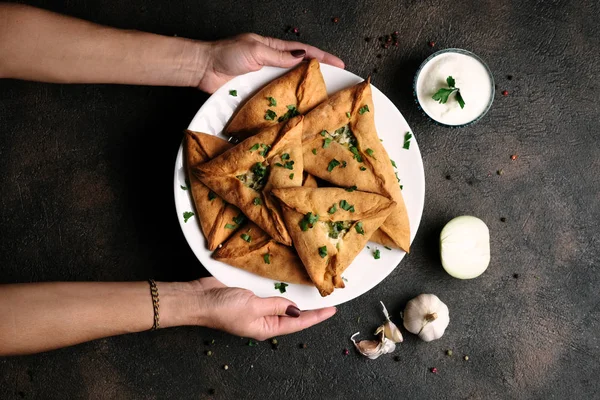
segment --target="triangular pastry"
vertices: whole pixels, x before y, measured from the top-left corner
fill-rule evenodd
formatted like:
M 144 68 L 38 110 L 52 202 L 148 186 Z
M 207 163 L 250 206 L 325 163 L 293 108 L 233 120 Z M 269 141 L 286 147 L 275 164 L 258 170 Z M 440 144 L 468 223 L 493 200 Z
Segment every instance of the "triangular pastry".
M 315 58 L 299 65 L 284 75 L 268 84 L 238 108 L 224 129 L 223 133 L 228 136 L 233 136 L 239 139 L 244 139 L 256 133 L 260 130 L 277 124 L 300 114 L 305 114 L 327 98 L 326 86 L 321 73 L 319 63 Z
M 368 80 L 336 93 L 323 103 L 306 115 L 303 126 L 303 150 L 305 171 L 317 177 L 342 187 L 354 187 L 362 191 L 377 193 L 392 199 L 397 203 L 397 207 L 381 227 L 382 231 L 373 238 L 409 252 L 410 243 L 410 229 L 408 216 L 397 177 L 391 161 L 376 132 L 374 113 L 370 82 Z
M 196 166 L 192 171 L 198 179 L 214 191 L 226 201 L 237 206 L 244 214 L 277 241 L 286 245 L 292 245 L 291 239 L 283 222 L 279 206 L 270 193 L 272 188 L 299 187 L 303 183 L 303 162 L 301 140 L 303 116 L 299 116 L 283 124 L 272 126 L 247 139 L 209 162 Z
M 342 274 L 364 247 L 371 236 L 389 216 L 396 204 L 387 198 L 376 194 L 356 191 L 350 192 L 340 188 L 303 188 L 274 189 L 273 193 L 281 202 L 285 222 L 299 256 L 312 280 L 322 296 L 329 295 L 336 288 L 344 288 Z
M 190 170 L 194 167 L 219 155 L 232 147 L 230 143 L 213 135 L 186 130 L 184 140 L 184 153 L 187 177 L 189 181 L 190 190 L 196 211 L 196 215 L 203 233 L 207 240 L 207 246 L 210 251 L 214 250 L 234 232 L 237 225 L 234 219 L 239 221 L 240 209 L 226 202 L 201 182 Z
M 269 279 L 283 282 L 313 285 L 302 263 L 294 249 L 274 241 L 270 236 L 257 226 L 250 222 L 244 226 L 220 248 L 213 253 L 213 258 L 239 268 Z

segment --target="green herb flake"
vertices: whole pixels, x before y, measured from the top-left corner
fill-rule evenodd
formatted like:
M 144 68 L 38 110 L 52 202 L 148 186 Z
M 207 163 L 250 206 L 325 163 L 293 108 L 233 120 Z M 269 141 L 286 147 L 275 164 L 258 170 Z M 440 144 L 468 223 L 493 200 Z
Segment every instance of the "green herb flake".
M 255 151 L 259 149 L 259 144 L 258 143 L 254 144 L 251 148 L 249 148 L 250 153 L 251 152 Z
M 355 229 L 358 234 L 364 235 L 364 231 L 362 222 L 357 222 L 355 226 Z
M 458 90 L 456 94 L 456 99 L 458 102 L 461 109 L 464 109 L 465 103 L 465 102 L 461 94 L 460 90 Z
M 349 282 L 347 281 L 349 280 L 344 277 L 342 277 L 342 280 L 345 282 Z
M 225 226 L 226 229 L 232 229 L 232 230 L 237 228 L 237 226 L 232 224 L 227 223 Z
M 261 198 L 257 197 L 253 199 L 253 203 L 255 206 L 259 206 L 263 204 L 262 203 Z
M 269 121 L 273 121 L 277 118 L 277 114 L 273 111 L 269 109 L 270 110 L 267 110 L 265 115 L 264 118 L 264 119 Z
M 260 146 L 263 150 L 259 152 L 260 155 L 264 157 L 266 157 L 266 156 L 268 152 L 271 148 L 271 146 L 270 145 L 260 144 Z
M 352 192 L 356 190 L 357 190 L 357 186 L 355 185 L 350 187 L 349 187 L 345 189 L 348 192 Z
M 289 175 L 289 179 L 292 180 L 294 179 L 294 173 L 292 173 Z
M 238 225 L 240 225 L 246 221 L 246 217 L 242 214 L 238 214 L 237 216 L 233 218 L 233 221 Z
M 280 291 L 280 293 L 285 293 L 286 291 L 286 287 L 289 286 L 287 283 L 281 282 L 279 283 L 275 283 L 274 285 L 275 289 Z
M 341 200 L 339 203 L 340 208 L 344 209 L 343 210 L 351 212 L 355 212 L 354 206 L 349 204 L 346 200 Z
M 448 76 L 446 80 L 447 83 L 449 87 L 454 88 L 455 86 L 455 81 L 453 77 L 452 76 Z
M 180 185 L 180 188 L 185 191 L 189 190 L 188 189 L 186 186 Z
M 289 160 L 290 156 L 289 153 L 283 153 L 281 156 L 281 158 L 283 161 L 288 160 Z
M 318 248 L 318 251 L 321 258 L 325 258 L 328 254 L 326 245 Z
M 251 242 L 251 236 L 246 233 L 244 233 L 239 236 L 245 241 L 249 243 Z
M 211 190 L 210 192 L 209 190 L 208 197 L 209 201 L 213 201 L 217 196 L 216 193 L 215 193 Z
M 314 148 L 313 147 L 312 152 L 314 155 L 317 155 L 317 150 L 318 149 Z
M 187 222 L 192 216 L 194 216 L 194 213 L 189 211 L 185 211 L 187 212 L 183 212 L 184 223 L 188 223 Z
M 330 138 L 325 138 L 323 141 L 322 149 L 323 147 L 324 149 L 329 147 L 329 146 L 332 141 L 332 139 Z
M 321 136 L 325 137 L 328 133 L 328 131 L 324 130 L 322 130 L 320 134 L 321 134 Z
M 374 151 L 372 149 L 368 148 L 365 152 L 371 157 L 375 159 L 376 159 L 374 155 Z
M 340 165 L 340 162 L 335 159 L 332 159 L 329 163 L 327 168 L 328 172 L 332 172 L 332 170 L 336 167 Z
M 373 253 L 374 259 L 380 259 L 380 251 L 379 249 L 375 249 L 375 251 Z
M 341 168 L 345 168 L 347 167 L 347 163 L 346 161 L 342 161 L 342 163 Z
M 237 90 L 230 90 L 229 92 L 229 96 L 230 95 L 234 97 L 237 97 Z
M 277 106 L 277 102 L 275 98 L 271 97 L 267 97 L 267 100 L 269 100 L 269 106 L 272 107 Z
M 278 122 L 282 122 L 292 118 L 300 114 L 294 105 L 287 105 L 287 107 L 288 111 L 282 116 L 278 119 Z
M 294 161 L 287 161 L 283 164 L 279 163 L 275 163 L 275 166 L 283 168 L 290 170 L 293 170 Z
M 263 255 L 263 259 L 265 264 L 269 264 L 271 263 L 270 260 L 271 255 L 268 253 L 267 253 Z
M 457 92 L 455 97 L 462 110 L 464 108 L 465 104 L 464 100 L 460 92 L 460 89 L 455 87 L 455 81 L 452 76 L 448 76 L 446 80 L 447 84 L 448 84 L 449 88 L 440 88 L 431 98 L 435 100 L 442 104 L 446 104 L 451 94 Z
M 251 339 L 249 339 L 248 344 L 249 347 L 253 347 L 257 345 L 257 342 Z
M 403 191 L 403 185 L 399 185 L 401 191 L 402 189 Z
M 360 169 L 361 171 L 365 171 L 367 168 L 363 166 L 361 166 Z
M 337 205 L 335 202 L 330 209 L 329 207 L 328 214 L 334 214 L 337 210 Z
M 412 138 L 412 134 L 410 132 L 406 132 L 406 133 L 404 137 L 404 141 L 403 148 L 408 150 L 410 147 L 410 139 Z
M 359 153 L 357 147 L 353 146 L 349 146 L 349 150 L 351 151 L 354 156 L 353 158 L 357 160 L 360 163 L 364 162 L 363 161 L 362 157 Z
M 390 160 L 393 167 L 396 168 L 397 168 L 397 166 L 394 160 Z
M 393 249 L 387 246 L 384 246 L 384 248 L 386 248 L 387 250 L 391 250 Z
M 361 115 L 365 113 L 366 112 L 370 112 L 368 105 L 365 105 L 359 109 L 359 114 Z
M 312 228 L 315 223 L 319 220 L 319 215 L 317 214 L 313 214 L 312 212 L 308 212 L 303 218 L 303 219 L 299 221 L 299 227 L 300 225 L 302 231 L 306 231 L 310 228 Z
M 347 118 L 351 118 L 351 113 L 350 112 L 346 112 L 346 114 Z

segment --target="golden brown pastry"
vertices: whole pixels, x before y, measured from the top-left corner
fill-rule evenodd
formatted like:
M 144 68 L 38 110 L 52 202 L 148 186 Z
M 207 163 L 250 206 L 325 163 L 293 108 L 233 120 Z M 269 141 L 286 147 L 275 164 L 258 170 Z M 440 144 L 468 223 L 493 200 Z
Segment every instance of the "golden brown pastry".
M 397 202 L 397 207 L 381 227 L 381 232 L 372 238 L 383 244 L 409 251 L 410 243 L 410 229 L 408 216 L 397 177 L 387 153 L 380 141 L 376 131 L 370 82 L 368 80 L 337 93 L 306 115 L 303 127 L 304 168 L 308 173 L 342 187 L 357 187 L 358 190 L 380 194 Z
M 187 175 L 190 185 L 190 189 L 200 226 L 207 240 L 207 247 L 212 251 L 235 231 L 237 225 L 234 221 L 241 213 L 238 208 L 226 202 L 201 182 L 191 172 L 192 168 L 219 155 L 232 147 L 228 142 L 213 135 L 186 130 L 184 141 L 184 153 Z
M 229 203 L 236 205 L 244 214 L 277 241 L 286 245 L 292 245 L 291 239 L 283 222 L 279 205 L 270 194 L 272 188 L 298 187 L 302 185 L 303 177 L 303 162 L 301 140 L 303 116 L 297 116 L 286 123 L 270 127 L 247 139 L 228 151 L 206 163 L 196 166 L 192 171 L 198 179 Z
M 268 84 L 240 107 L 236 111 L 222 133 L 228 136 L 233 136 L 240 139 L 244 139 L 256 133 L 260 130 L 275 125 L 296 115 L 306 113 L 327 98 L 326 88 L 318 60 L 313 59 L 302 63 L 292 70 Z
M 299 256 L 312 280 L 322 296 L 326 296 L 333 292 L 334 288 L 344 288 L 342 273 L 364 247 L 371 236 L 389 216 L 397 204 L 387 198 L 377 194 L 355 191 L 351 192 L 338 188 L 302 188 L 273 189 L 273 193 L 281 202 L 285 222 Z
M 270 236 L 257 226 L 250 222 L 241 229 L 220 248 L 213 253 L 213 258 L 239 268 L 269 279 L 290 283 L 313 285 L 303 265 L 294 249 L 276 242 Z

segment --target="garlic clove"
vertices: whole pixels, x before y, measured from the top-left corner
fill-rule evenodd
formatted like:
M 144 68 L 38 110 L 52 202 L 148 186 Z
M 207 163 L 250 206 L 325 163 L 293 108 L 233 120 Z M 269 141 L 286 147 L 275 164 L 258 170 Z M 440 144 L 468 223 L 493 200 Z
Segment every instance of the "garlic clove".
M 381 326 L 378 329 L 375 333 L 376 335 L 379 334 L 379 330 L 382 329 L 386 338 L 396 343 L 400 343 L 403 341 L 403 337 L 399 329 L 391 320 L 388 312 L 383 302 L 380 301 L 385 316 L 387 321 Z
M 361 332 L 358 332 L 351 336 L 351 339 L 355 347 L 362 355 L 371 359 L 375 359 L 384 354 L 384 346 L 381 341 L 367 340 L 360 341 L 356 342 L 354 338 Z

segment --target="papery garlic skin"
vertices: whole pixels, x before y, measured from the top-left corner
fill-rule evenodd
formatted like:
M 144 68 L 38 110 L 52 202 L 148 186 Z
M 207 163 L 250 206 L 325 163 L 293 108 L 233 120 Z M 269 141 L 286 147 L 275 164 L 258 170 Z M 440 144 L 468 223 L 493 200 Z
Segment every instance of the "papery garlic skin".
M 490 239 L 489 230 L 486 224 L 478 218 L 471 216 L 459 216 L 447 223 L 440 235 L 440 255 L 443 266 L 447 273 L 456 278 L 461 279 L 471 279 L 479 276 L 488 268 L 490 261 Z
M 416 334 L 423 340 L 428 342 L 442 337 L 449 323 L 449 309 L 438 297 L 432 294 L 422 294 L 408 302 L 403 314 L 404 326 L 409 332 Z
M 376 359 L 381 355 L 393 352 L 395 349 L 395 344 L 384 336 L 383 333 L 380 334 L 379 341 L 369 340 L 365 340 L 357 342 L 353 339 L 361 332 L 358 332 L 351 336 L 351 339 L 354 344 L 357 351 L 364 356 L 370 359 Z
M 400 343 L 403 341 L 403 337 L 399 329 L 391 320 L 388 312 L 383 302 L 380 301 L 386 321 L 384 324 L 379 327 L 375 333 L 376 335 L 380 333 L 380 330 L 383 330 L 385 337 L 395 343 Z

